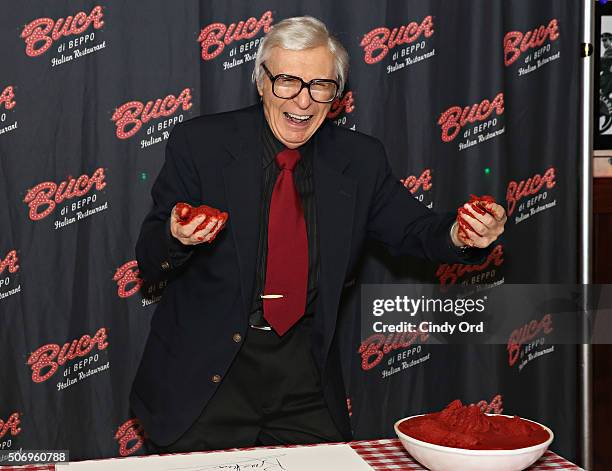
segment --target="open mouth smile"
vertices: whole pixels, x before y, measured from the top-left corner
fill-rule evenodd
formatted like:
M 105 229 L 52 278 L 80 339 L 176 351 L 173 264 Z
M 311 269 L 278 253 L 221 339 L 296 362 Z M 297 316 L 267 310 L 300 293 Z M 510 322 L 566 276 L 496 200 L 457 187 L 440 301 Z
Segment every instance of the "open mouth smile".
M 283 114 L 287 120 L 291 123 L 296 124 L 303 124 L 307 123 L 311 119 L 313 115 L 302 115 L 286 112 L 283 113 Z

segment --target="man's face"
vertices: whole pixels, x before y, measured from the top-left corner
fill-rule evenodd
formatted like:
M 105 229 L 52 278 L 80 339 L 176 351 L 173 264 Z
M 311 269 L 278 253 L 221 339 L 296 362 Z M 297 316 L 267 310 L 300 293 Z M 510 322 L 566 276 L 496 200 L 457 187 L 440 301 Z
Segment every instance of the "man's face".
M 609 49 L 612 45 L 612 38 L 610 37 L 606 37 L 602 38 L 603 47 L 606 49 Z
M 307 142 L 323 122 L 331 106 L 331 103 L 319 103 L 312 100 L 307 89 L 303 88 L 297 96 L 291 99 L 278 98 L 273 94 L 271 81 L 268 76 L 264 74 L 263 81 L 258 87 L 259 93 L 263 100 L 264 113 L 267 121 L 275 137 L 288 148 L 292 149 L 300 146 Z M 295 51 L 274 47 L 265 63 L 272 75 L 285 74 L 300 77 L 306 82 L 315 79 L 336 79 L 333 56 L 325 46 L 299 51 Z M 298 121 L 298 117 L 302 118 L 306 116 L 310 117 L 303 121 Z

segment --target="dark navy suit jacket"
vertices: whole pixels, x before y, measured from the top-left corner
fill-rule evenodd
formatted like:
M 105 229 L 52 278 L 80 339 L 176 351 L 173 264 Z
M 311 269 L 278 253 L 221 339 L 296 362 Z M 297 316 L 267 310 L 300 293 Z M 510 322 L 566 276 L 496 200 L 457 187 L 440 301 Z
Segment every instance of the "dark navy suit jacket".
M 219 384 L 217 375 L 224 376 L 241 346 L 235 333 L 245 337 L 255 275 L 259 232 L 262 177 L 262 127 L 264 120 L 262 107 L 258 105 L 243 110 L 195 118 L 175 127 L 167 144 L 165 163 L 152 189 L 154 206 L 144 221 L 136 248 L 136 254 L 141 276 L 147 281 L 170 280 L 152 319 L 151 329 L 130 396 L 131 407 L 150 437 L 159 445 L 166 445 L 179 438 L 197 418 Z M 450 244 L 449 229 L 454 218 L 452 214 L 437 215 L 414 199 L 391 172 L 382 144 L 376 139 L 326 122 L 315 134 L 313 172 L 320 253 L 320 272 L 312 338 L 312 353 L 321 376 L 323 392 L 334 421 L 346 440 L 352 439 L 338 350 L 334 341 L 338 312 L 344 285 L 355 283 L 352 275 L 366 238 L 377 239 L 393 254 L 409 254 L 437 261 L 467 263 L 483 260 L 479 252 L 466 259 Z M 229 212 L 228 223 L 213 242 L 182 249 L 168 235 L 168 221 L 172 206 L 181 201 L 195 205 L 204 204 Z M 177 249 L 186 256 L 170 256 Z

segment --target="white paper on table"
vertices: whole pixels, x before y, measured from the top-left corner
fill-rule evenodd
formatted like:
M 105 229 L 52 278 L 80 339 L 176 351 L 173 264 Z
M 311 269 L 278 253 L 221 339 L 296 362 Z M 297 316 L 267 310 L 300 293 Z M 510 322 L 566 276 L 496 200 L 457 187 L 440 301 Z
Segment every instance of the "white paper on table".
M 179 454 L 162 456 L 158 455 L 77 462 L 61 467 L 61 471 L 128 471 L 135 470 L 158 471 L 311 471 L 336 471 L 340 470 L 361 471 L 372 471 L 371 467 L 347 444 L 334 444 L 287 448 L 261 449 L 245 451 Z

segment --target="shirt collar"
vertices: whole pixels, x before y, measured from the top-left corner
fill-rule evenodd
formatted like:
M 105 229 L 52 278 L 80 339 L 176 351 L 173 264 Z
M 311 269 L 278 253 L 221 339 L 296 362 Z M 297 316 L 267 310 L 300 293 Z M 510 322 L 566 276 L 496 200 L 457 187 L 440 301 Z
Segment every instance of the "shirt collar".
M 263 127 L 263 140 L 264 148 L 262 164 L 263 168 L 265 168 L 273 162 L 277 154 L 285 148 L 285 146 L 274 135 L 265 119 L 265 124 Z M 310 156 L 313 148 L 314 135 L 305 144 L 297 149 L 301 155 L 300 161 L 296 164 L 300 167 L 310 160 Z

